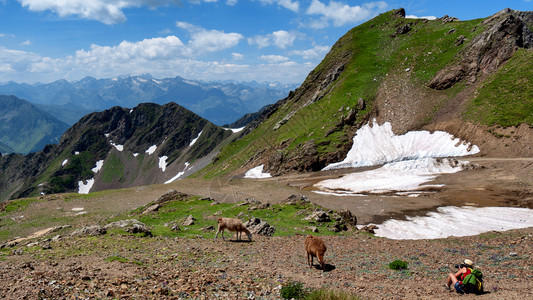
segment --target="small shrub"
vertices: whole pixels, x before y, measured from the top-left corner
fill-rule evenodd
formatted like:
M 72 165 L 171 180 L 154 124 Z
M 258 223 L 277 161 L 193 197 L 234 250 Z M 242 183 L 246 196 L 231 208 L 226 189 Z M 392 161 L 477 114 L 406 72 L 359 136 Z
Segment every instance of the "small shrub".
M 280 291 L 281 297 L 284 299 L 303 299 L 305 296 L 305 291 L 303 287 L 303 284 L 299 282 L 290 282 L 284 285 L 283 285 Z
M 402 260 L 397 260 L 399 259 L 395 260 L 388 265 L 390 269 L 397 270 L 403 270 L 408 268 L 408 263 Z

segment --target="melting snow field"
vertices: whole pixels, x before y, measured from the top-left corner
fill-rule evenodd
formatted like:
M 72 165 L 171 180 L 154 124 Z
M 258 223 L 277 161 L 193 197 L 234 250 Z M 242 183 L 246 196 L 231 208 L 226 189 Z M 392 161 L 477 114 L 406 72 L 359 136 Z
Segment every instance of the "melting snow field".
M 447 174 L 461 171 L 468 162 L 460 162 L 445 157 L 455 157 L 475 154 L 479 152 L 479 147 L 462 141 L 445 132 L 412 131 L 402 135 L 394 135 L 390 122 L 379 126 L 374 119 L 373 126 L 368 124 L 359 129 L 354 138 L 353 146 L 343 161 L 328 165 L 324 170 L 352 167 L 375 166 L 384 165 L 373 170 L 349 174 L 339 178 L 322 181 L 314 185 L 320 190 L 316 192 L 343 196 L 362 196 L 366 194 L 395 193 L 399 195 L 418 196 L 418 190 L 436 185 L 424 185 L 440 174 Z M 524 208 L 500 207 L 443 207 L 422 217 L 411 217 L 406 220 L 389 220 L 378 226 L 375 235 L 395 239 L 429 239 L 473 235 L 493 230 L 500 231 L 520 228 L 533 227 L 533 210 Z
M 380 228 L 375 231 L 377 236 L 393 239 L 428 239 L 445 238 L 451 236 L 466 236 L 475 235 L 489 231 L 502 231 L 521 228 L 533 227 L 533 210 L 524 208 L 504 207 L 455 207 L 449 206 L 437 208 L 437 212 L 429 212 L 427 216 L 413 217 L 408 217 L 406 221 L 400 220 L 389 220 L 377 226 Z
M 404 192 L 417 190 L 421 188 L 434 187 L 438 185 L 422 185 L 425 183 L 433 180 L 438 174 L 453 173 L 458 172 L 463 169 L 463 164 L 468 162 L 459 162 L 449 159 L 440 159 L 426 158 L 416 160 L 403 161 L 387 164 L 377 169 L 361 172 L 346 175 L 340 178 L 325 180 L 314 185 L 322 191 L 322 192 L 340 196 L 344 195 L 365 194 L 376 194 L 394 192 Z
M 244 176 L 244 178 L 257 179 L 264 178 L 268 178 L 273 177 L 269 174 L 271 173 L 263 173 L 263 171 L 264 165 L 260 165 L 247 171 Z
M 476 146 L 462 141 L 443 131 L 436 131 L 432 133 L 428 131 L 412 131 L 402 135 L 395 135 L 389 122 L 379 126 L 374 119 L 374 123 L 372 127 L 368 124 L 359 129 L 354 137 L 352 149 L 348 153 L 346 158 L 341 162 L 328 165 L 324 170 L 352 167 L 358 167 L 380 165 L 387 163 L 408 160 L 412 160 L 431 157 L 451 157 L 471 155 L 478 153 L 480 149 Z

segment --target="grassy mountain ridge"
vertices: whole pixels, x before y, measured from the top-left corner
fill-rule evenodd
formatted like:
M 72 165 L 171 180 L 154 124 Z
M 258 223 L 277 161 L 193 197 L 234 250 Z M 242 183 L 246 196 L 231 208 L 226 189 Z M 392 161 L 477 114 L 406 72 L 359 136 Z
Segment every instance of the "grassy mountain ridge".
M 3 173 L 0 177 L 0 193 L 1 199 L 35 196 L 41 193 L 45 194 L 67 192 L 77 192 L 81 185 L 94 181 L 91 191 L 127 187 L 165 182 L 181 172 L 186 172 L 214 150 L 233 133 L 215 125 L 173 102 L 162 106 L 151 103 L 144 103 L 132 109 L 114 107 L 105 111 L 90 114 L 84 117 L 64 134 L 59 144 L 49 145 L 42 151 L 26 156 L 13 154 L 0 157 L 0 169 Z
M 531 47 L 527 41 L 531 35 L 525 15 L 511 10 L 505 10 L 489 18 L 466 21 L 445 17 L 436 20 L 406 19 L 404 9 L 387 12 L 354 28 L 338 40 L 324 59 L 308 76 L 302 85 L 279 104 L 260 125 L 243 138 L 223 149 L 212 167 L 204 169 L 200 175 L 209 178 L 222 175 L 235 175 L 261 164 L 273 175 L 297 171 L 312 171 L 320 169 L 329 163 L 342 159 L 351 145 L 351 140 L 357 129 L 373 117 L 380 122 L 391 122 L 396 133 L 425 128 L 442 129 L 444 121 L 471 124 L 480 132 L 489 131 L 482 126 L 495 124 L 507 126 L 531 123 L 531 84 Z M 501 100 L 500 103 L 518 103 L 517 107 L 524 110 L 524 114 L 517 115 L 512 122 L 497 121 L 489 122 L 471 117 L 483 115 L 474 110 L 487 111 L 490 105 L 476 104 L 475 95 L 480 99 L 490 86 L 508 86 L 504 81 L 505 74 L 512 74 L 510 81 L 520 83 L 521 89 L 508 88 L 516 94 L 509 95 L 517 101 Z M 465 135 L 457 130 L 451 133 L 468 140 L 480 141 L 487 137 Z M 489 101 L 493 106 L 503 97 L 487 92 L 493 99 L 483 97 L 481 101 Z M 521 67 L 512 69 L 513 64 Z

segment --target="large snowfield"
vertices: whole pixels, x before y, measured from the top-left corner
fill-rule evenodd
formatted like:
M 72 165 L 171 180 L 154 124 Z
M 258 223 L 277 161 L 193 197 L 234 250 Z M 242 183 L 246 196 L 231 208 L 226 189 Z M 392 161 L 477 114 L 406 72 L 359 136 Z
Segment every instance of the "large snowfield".
M 382 166 L 373 170 L 349 174 L 339 178 L 321 181 L 315 185 L 319 192 L 342 196 L 390 193 L 417 196 L 420 189 L 436 186 L 427 184 L 440 174 L 460 172 L 468 162 L 445 158 L 471 155 L 480 152 L 478 147 L 460 140 L 445 132 L 412 131 L 402 135 L 395 135 L 389 122 L 379 125 L 374 119 L 373 126 L 367 124 L 356 133 L 352 149 L 348 153 L 345 160 L 329 165 L 324 169 L 370 166 Z M 533 227 L 533 209 L 502 207 L 442 207 L 424 216 L 407 218 L 407 220 L 389 220 L 377 226 L 376 235 L 393 239 L 432 239 L 453 236 L 468 236 L 494 230 L 501 231 L 520 228 Z

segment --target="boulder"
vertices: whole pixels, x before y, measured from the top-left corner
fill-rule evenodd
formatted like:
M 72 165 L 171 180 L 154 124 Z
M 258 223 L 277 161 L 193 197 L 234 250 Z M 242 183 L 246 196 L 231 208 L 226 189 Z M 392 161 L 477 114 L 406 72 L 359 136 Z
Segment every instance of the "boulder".
M 340 211 L 339 214 L 342 218 L 346 224 L 350 225 L 355 227 L 357 224 L 357 217 L 350 212 L 352 211 L 345 209 L 344 209 Z
M 129 219 L 125 220 L 121 220 L 116 222 L 110 223 L 103 227 L 106 229 L 117 228 L 119 228 L 125 230 L 126 232 L 133 233 L 143 233 L 150 236 L 152 235 L 147 225 L 135 219 Z
M 313 213 L 305 218 L 303 219 L 308 221 L 325 222 L 331 222 L 331 218 L 326 212 L 322 210 L 320 210 L 313 212 Z
M 186 219 L 182 224 L 184 226 L 189 226 L 194 225 L 194 224 L 196 220 L 192 215 L 189 215 Z
M 286 199 L 282 202 L 282 203 L 290 205 L 302 205 L 310 202 L 308 198 L 308 197 L 301 195 L 291 195 Z
M 93 225 L 91 226 L 83 227 L 83 228 L 75 230 L 71 233 L 71 236 L 95 236 L 102 235 L 107 233 L 107 229 L 104 227 L 97 225 Z
M 249 229 L 252 234 L 256 234 L 260 235 L 269 236 L 273 235 L 275 231 L 275 228 L 266 222 L 257 218 L 253 217 L 248 221 L 243 224 Z

